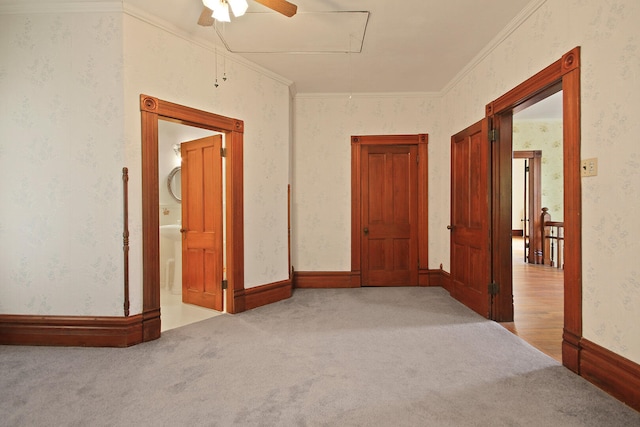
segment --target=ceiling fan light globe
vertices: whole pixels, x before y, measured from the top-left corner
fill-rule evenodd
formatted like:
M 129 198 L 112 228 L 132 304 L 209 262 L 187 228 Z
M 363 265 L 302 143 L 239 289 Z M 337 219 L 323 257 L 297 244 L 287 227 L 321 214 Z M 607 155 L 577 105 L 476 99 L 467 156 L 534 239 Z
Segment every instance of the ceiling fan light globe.
M 216 5 L 213 11 L 212 17 L 217 20 L 221 22 L 230 22 L 229 6 L 226 2 L 220 1 Z
M 246 11 L 248 7 L 247 1 L 245 0 L 227 0 L 235 17 L 238 17 L 243 15 Z

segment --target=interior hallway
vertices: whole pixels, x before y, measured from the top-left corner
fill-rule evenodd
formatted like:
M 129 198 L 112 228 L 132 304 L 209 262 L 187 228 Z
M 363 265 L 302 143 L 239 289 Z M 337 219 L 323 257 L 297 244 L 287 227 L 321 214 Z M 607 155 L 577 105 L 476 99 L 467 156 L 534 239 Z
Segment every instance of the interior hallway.
M 514 322 L 501 323 L 504 327 L 525 340 L 530 344 L 546 354 L 561 362 L 562 358 L 562 334 L 564 322 L 563 308 L 564 298 L 564 274 L 562 269 L 539 265 L 524 263 L 524 256 L 523 237 L 513 237 L 513 284 L 514 306 Z

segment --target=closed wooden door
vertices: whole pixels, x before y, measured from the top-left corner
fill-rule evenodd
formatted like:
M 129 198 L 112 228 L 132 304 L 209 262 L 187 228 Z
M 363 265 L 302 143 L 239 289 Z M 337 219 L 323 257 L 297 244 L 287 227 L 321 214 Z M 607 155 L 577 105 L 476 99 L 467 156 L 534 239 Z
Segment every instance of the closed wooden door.
M 418 286 L 418 237 L 417 223 L 418 201 L 417 145 L 363 145 L 361 153 L 361 190 L 362 204 L 361 208 L 362 220 L 362 286 Z
M 489 286 L 491 279 L 490 228 L 490 143 L 488 137 L 488 120 L 484 119 L 452 137 L 451 142 L 451 213 L 450 234 L 452 296 L 484 317 L 489 317 Z
M 222 138 L 219 134 L 181 144 L 182 166 L 182 272 L 182 298 L 183 302 L 217 310 L 223 310 L 223 294 L 222 290 L 223 268 L 222 203 L 222 161 L 220 153 Z

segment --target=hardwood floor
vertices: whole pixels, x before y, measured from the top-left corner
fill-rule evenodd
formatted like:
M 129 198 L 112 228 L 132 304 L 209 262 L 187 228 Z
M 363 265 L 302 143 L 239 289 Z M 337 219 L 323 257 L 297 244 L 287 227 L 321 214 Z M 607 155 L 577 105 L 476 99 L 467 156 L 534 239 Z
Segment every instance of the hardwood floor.
M 541 351 L 557 360 L 562 361 L 561 349 L 564 320 L 564 285 L 564 270 L 547 266 L 524 263 L 523 237 L 513 237 L 513 284 L 514 306 L 514 322 L 501 323 L 504 327 L 522 338 Z

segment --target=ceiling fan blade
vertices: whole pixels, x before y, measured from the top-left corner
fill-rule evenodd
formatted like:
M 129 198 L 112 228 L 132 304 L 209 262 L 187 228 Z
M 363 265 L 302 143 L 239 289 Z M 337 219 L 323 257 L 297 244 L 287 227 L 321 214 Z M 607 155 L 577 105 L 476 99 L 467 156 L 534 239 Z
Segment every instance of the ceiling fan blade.
M 297 10 L 297 6 L 285 0 L 255 0 L 256 2 L 261 4 L 267 7 L 288 17 L 291 17 L 296 14 Z
M 213 11 L 207 7 L 203 7 L 203 9 L 197 22 L 199 24 L 197 25 L 206 26 L 213 26 L 214 22 L 214 18 L 212 17 Z

